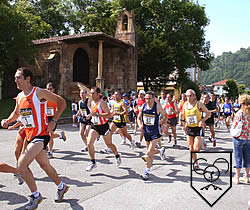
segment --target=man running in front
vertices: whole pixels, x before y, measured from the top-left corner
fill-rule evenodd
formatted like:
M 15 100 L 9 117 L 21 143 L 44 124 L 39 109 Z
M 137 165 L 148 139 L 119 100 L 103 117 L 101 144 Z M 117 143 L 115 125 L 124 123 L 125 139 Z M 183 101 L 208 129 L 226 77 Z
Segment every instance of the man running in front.
M 29 203 L 26 207 L 26 209 L 36 209 L 43 199 L 42 195 L 38 190 L 32 173 L 29 166 L 33 161 L 35 159 L 41 167 L 58 187 L 56 202 L 60 202 L 63 200 L 64 194 L 68 191 L 69 187 L 61 181 L 55 169 L 51 166 L 46 153 L 46 147 L 50 139 L 49 132 L 53 131 L 57 121 L 66 106 L 65 100 L 61 97 L 47 90 L 36 87 L 31 85 L 32 76 L 32 72 L 24 67 L 17 69 L 15 76 L 15 81 L 18 89 L 22 91 L 22 92 L 18 94 L 15 108 L 8 118 L 1 121 L 1 125 L 6 128 L 7 128 L 10 123 L 15 121 L 19 116 L 24 127 L 28 144 L 25 150 L 18 159 L 18 169 L 28 186 L 32 194 Z M 46 100 L 57 103 L 57 109 L 52 120 L 48 123 L 46 115 Z
M 88 167 L 87 166 L 86 171 L 90 171 L 97 167 L 95 157 L 94 143 L 98 136 L 102 135 L 106 145 L 110 148 L 115 155 L 116 161 L 116 166 L 120 166 L 121 162 L 121 159 L 120 154 L 118 154 L 116 146 L 112 143 L 112 135 L 110 131 L 108 122 L 107 118 L 111 118 L 112 117 L 110 111 L 106 102 L 105 102 L 101 99 L 100 90 L 98 87 L 93 87 L 90 92 L 92 97 L 91 108 L 91 113 L 85 117 L 87 120 L 91 118 L 91 128 L 90 130 L 87 138 L 89 155 L 90 157 L 90 161 Z
M 160 116 L 158 115 L 161 115 L 163 123 L 166 123 L 167 115 L 166 113 L 161 106 L 160 103 L 157 103 L 154 101 L 155 95 L 152 91 L 148 91 L 145 96 L 146 101 L 139 110 L 138 119 L 139 129 L 143 130 L 144 136 L 146 143 L 146 155 L 142 156 L 142 158 L 147 164 L 146 163 L 146 168 L 141 176 L 143 180 L 146 180 L 150 178 L 150 170 L 152 166 L 154 155 L 160 153 L 160 156 L 163 161 L 165 158 L 165 146 L 164 148 L 163 146 L 161 150 L 156 149 L 156 146 L 159 141 L 161 136 L 160 131 L 161 133 L 160 126 Z

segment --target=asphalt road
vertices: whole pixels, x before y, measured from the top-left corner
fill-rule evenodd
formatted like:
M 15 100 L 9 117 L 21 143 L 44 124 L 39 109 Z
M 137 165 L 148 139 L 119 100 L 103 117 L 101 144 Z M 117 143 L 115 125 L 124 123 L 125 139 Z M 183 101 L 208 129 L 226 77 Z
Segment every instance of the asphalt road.
M 230 189 L 230 173 L 220 177 L 217 184 L 222 190 L 222 191 L 211 188 L 205 192 L 200 190 L 200 185 L 204 186 L 204 183 L 209 184 L 206 180 L 190 170 L 190 154 L 187 148 L 185 137 L 181 129 L 177 129 L 178 135 L 178 146 L 174 147 L 165 140 L 162 145 L 166 147 L 167 160 L 161 161 L 159 155 L 155 156 L 151 179 L 147 181 L 143 181 L 140 176 L 145 167 L 145 163 L 139 158 L 145 153 L 145 147 L 131 150 L 128 145 L 121 145 L 121 137 L 117 134 L 113 135 L 113 140 L 122 156 L 122 164 L 118 169 L 116 166 L 114 156 L 100 153 L 100 149 L 105 148 L 104 141 L 101 139 L 95 143 L 97 165 L 96 169 L 87 173 L 85 169 L 89 161 L 88 153 L 81 152 L 83 144 L 80 138 L 78 128 L 74 128 L 70 125 L 60 125 L 57 130 L 63 129 L 66 133 L 67 139 L 66 143 L 59 139 L 55 139 L 54 152 L 55 158 L 51 159 L 51 163 L 56 169 L 62 180 L 70 186 L 68 193 L 66 193 L 64 201 L 58 204 L 54 202 L 57 188 L 56 186 L 39 167 L 35 160 L 30 167 L 34 174 L 39 190 L 44 197 L 43 202 L 39 205 L 38 209 L 66 209 L 107 210 L 160 209 L 212 209 L 191 186 L 196 186 L 198 190 L 210 203 L 214 203 L 221 195 L 223 191 L 229 190 L 214 204 L 213 209 L 220 209 L 244 210 L 248 209 L 248 202 L 250 199 L 250 184 L 245 184 L 233 185 Z M 19 186 L 14 178 L 12 174 L 8 174 L 0 173 L 0 209 L 24 209 L 28 201 L 29 190 L 26 184 Z M 7 163 L 14 166 L 16 164 L 14 156 L 14 146 L 17 130 L 11 131 L 4 129 L 0 129 L 0 161 Z M 211 144 L 208 140 L 208 151 L 216 152 L 219 151 L 232 151 L 232 141 L 229 134 L 224 127 L 216 130 L 217 140 L 217 147 L 213 148 Z M 212 158 L 220 158 L 222 153 L 213 153 Z M 138 140 L 140 135 L 132 136 L 134 139 Z M 192 185 L 191 184 L 191 173 L 193 177 Z M 197 154 L 200 157 L 204 154 Z

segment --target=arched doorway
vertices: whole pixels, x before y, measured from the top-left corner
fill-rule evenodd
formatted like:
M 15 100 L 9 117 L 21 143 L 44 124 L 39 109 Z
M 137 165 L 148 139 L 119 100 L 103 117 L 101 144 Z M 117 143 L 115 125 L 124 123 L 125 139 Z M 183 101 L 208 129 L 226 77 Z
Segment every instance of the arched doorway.
M 75 53 L 73 59 L 73 82 L 81 82 L 86 85 L 89 85 L 89 60 L 88 55 L 83 49 L 79 48 L 78 48 Z

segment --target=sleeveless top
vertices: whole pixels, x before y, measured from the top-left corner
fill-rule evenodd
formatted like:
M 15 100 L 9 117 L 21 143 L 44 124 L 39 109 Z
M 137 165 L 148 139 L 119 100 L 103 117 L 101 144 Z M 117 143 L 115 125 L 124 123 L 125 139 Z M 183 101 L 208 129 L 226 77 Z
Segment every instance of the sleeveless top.
M 79 109 L 82 117 L 83 116 L 84 117 L 90 114 L 90 111 L 88 107 L 88 98 L 85 98 L 87 99 L 83 102 L 81 99 L 79 102 Z
M 201 120 L 201 112 L 198 107 L 198 102 L 196 102 L 195 106 L 193 107 L 194 108 L 188 109 L 188 102 L 184 107 L 184 116 L 188 127 L 198 127 L 198 125 Z
M 121 105 L 122 104 L 122 100 L 121 100 L 118 102 L 114 103 L 113 108 L 114 111 L 120 113 L 124 111 Z M 126 122 L 126 119 L 123 114 L 122 116 L 120 115 L 114 115 L 113 120 L 113 122 L 119 123 L 123 123 Z
M 47 111 L 46 112 L 48 117 L 53 117 L 57 109 L 57 103 L 49 101 L 47 101 L 47 110 L 46 108 Z
M 143 128 L 143 132 L 148 134 L 151 135 L 155 135 L 160 133 L 160 118 L 158 113 L 157 112 L 157 104 L 155 101 L 152 109 L 147 109 L 146 103 L 143 104 L 142 114 Z
M 137 106 L 136 109 L 137 107 L 136 112 L 137 116 L 139 112 L 139 108 L 145 103 L 145 99 L 143 100 L 142 100 L 138 98 L 137 102 Z
M 232 109 L 231 103 L 226 104 L 225 102 L 224 104 L 224 113 L 229 114 L 231 113 Z
M 91 121 L 94 125 L 103 125 L 107 123 L 107 119 L 103 117 L 97 116 L 99 117 L 95 116 L 92 116 Z M 93 101 L 92 100 L 91 111 L 96 112 L 99 114 L 101 113 L 105 113 L 104 112 L 101 107 L 100 102 L 103 100 L 101 99 L 96 103 Z
M 19 93 L 17 97 L 18 105 L 18 110 L 20 115 L 20 119 L 22 123 L 24 126 L 25 134 L 26 132 L 27 141 L 31 141 L 34 137 L 39 136 L 48 135 L 50 134 L 46 131 L 48 123 L 46 112 L 47 101 L 41 103 L 37 96 L 37 87 L 33 87 L 32 92 L 25 96 L 23 92 Z
M 166 101 L 165 110 L 168 116 L 168 119 L 172 119 L 172 118 L 176 117 L 176 115 L 171 109 L 172 107 L 175 112 L 175 109 L 174 102 L 171 102 L 170 104 L 167 102 Z

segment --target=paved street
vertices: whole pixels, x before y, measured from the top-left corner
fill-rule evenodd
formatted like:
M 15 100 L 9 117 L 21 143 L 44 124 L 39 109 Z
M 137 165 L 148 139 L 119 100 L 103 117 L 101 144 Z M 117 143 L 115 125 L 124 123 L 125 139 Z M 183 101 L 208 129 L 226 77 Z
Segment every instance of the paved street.
M 89 160 L 88 153 L 81 153 L 83 145 L 79 135 L 78 128 L 74 128 L 70 125 L 60 125 L 57 130 L 64 129 L 67 136 L 66 143 L 59 139 L 55 139 L 54 152 L 55 159 L 51 159 L 51 163 L 56 169 L 63 181 L 70 186 L 69 192 L 65 194 L 65 200 L 58 204 L 54 202 L 57 188 L 40 168 L 36 162 L 32 163 L 30 167 L 34 174 L 40 192 L 45 198 L 38 209 L 61 209 L 108 210 L 112 209 L 116 210 L 125 209 L 135 210 L 142 209 L 212 209 L 191 187 L 190 180 L 190 154 L 182 131 L 178 128 L 178 146 L 174 148 L 166 140 L 162 143 L 166 148 L 167 159 L 162 162 L 158 154 L 155 158 L 151 179 L 147 181 L 143 181 L 140 176 L 144 169 L 145 164 L 140 157 L 146 149 L 136 148 L 133 152 L 128 145 L 121 145 L 121 139 L 119 135 L 115 134 L 113 140 L 117 146 L 122 155 L 122 163 L 119 169 L 116 167 L 113 155 L 106 155 L 98 152 L 105 147 L 102 137 L 95 145 L 96 152 L 97 168 L 91 172 L 85 172 Z M 12 174 L 8 174 L 0 173 L 0 209 L 23 209 L 28 201 L 27 197 L 30 193 L 26 184 L 19 186 L 14 178 Z M 233 184 L 232 188 L 213 206 L 213 209 L 218 209 L 247 210 L 250 197 L 250 185 L 242 184 L 237 185 Z M 5 162 L 11 165 L 15 166 L 14 149 L 15 137 L 18 130 L 10 131 L 4 129 L 0 129 L 0 161 Z M 230 135 L 224 127 L 221 129 L 217 129 L 217 147 L 214 149 L 208 139 L 208 151 L 215 151 L 232 150 L 232 144 Z M 132 135 L 134 139 L 139 140 L 139 135 Z

